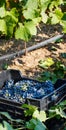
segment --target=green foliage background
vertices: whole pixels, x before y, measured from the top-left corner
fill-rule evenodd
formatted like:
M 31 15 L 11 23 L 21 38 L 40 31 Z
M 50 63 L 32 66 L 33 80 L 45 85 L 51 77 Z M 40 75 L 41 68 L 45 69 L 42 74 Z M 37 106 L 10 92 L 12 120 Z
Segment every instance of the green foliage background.
M 61 7 L 64 7 L 66 3 L 65 2 L 64 0 L 0 0 L 0 26 L 1 24 L 0 29 L 0 35 L 4 35 L 8 37 L 8 38 L 15 37 L 17 39 L 21 39 L 27 41 L 32 37 L 32 36 L 37 34 L 37 27 L 40 22 L 42 22 L 46 24 L 55 24 L 59 23 L 63 28 L 63 32 L 66 33 L 66 14 L 65 10 L 63 11 Z
M 66 100 L 64 101 L 63 101 L 59 104 L 49 109 L 48 112 L 46 112 L 43 110 L 39 111 L 37 107 L 32 105 L 23 104 L 22 107 L 23 109 L 24 107 L 24 111 L 25 119 L 14 119 L 6 112 L 0 112 L 0 116 L 2 117 L 3 115 L 4 120 L 3 120 L 2 124 L 0 121 L 0 130 L 48 130 L 48 129 L 45 123 L 47 121 L 55 118 L 58 119 L 66 119 L 66 114 L 64 110 L 66 110 Z M 65 128 L 66 124 L 65 122 L 63 130 L 65 130 L 66 128 L 66 126 Z M 16 126 L 15 128 L 14 123 L 14 121 Z M 6 119 L 7 119 L 9 120 L 7 121 Z M 5 119 L 4 117 L 6 117 Z M 28 117 L 28 121 L 27 119 Z M 52 127 L 53 129 L 53 126 Z

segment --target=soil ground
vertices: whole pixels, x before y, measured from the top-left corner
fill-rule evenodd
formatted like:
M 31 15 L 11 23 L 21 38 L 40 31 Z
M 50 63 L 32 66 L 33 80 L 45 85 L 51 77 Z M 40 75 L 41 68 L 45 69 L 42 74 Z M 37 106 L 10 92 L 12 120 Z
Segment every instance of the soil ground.
M 28 55 L 21 55 L 17 57 L 15 57 L 11 59 L 6 59 L 2 61 L 0 61 L 0 71 L 4 70 L 3 69 L 2 67 L 4 63 L 8 64 L 8 69 L 17 69 L 21 71 L 23 75 L 28 76 L 26 77 L 37 78 L 39 75 L 43 70 L 38 66 L 38 62 L 41 60 L 43 60 L 47 58 L 48 57 L 53 57 L 51 58 L 61 60 L 66 66 L 66 58 L 62 58 L 61 55 L 61 53 L 66 53 L 66 36 L 64 36 L 62 40 L 62 42 L 51 43 L 47 45 L 42 48 L 32 51 L 28 53 L 26 54 Z M 27 47 L 34 45 L 40 42 L 50 38 L 59 34 L 61 34 L 61 30 L 62 30 L 60 26 L 59 25 L 53 26 L 52 26 L 41 24 L 38 29 L 38 31 L 37 35 L 30 40 L 27 44 Z M 0 39 L 0 56 L 2 56 L 8 54 L 15 53 L 13 52 L 19 51 L 24 49 L 24 42 L 19 40 L 18 41 L 13 39 L 8 40 L 2 39 Z M 52 47 L 55 48 L 55 52 L 52 48 Z

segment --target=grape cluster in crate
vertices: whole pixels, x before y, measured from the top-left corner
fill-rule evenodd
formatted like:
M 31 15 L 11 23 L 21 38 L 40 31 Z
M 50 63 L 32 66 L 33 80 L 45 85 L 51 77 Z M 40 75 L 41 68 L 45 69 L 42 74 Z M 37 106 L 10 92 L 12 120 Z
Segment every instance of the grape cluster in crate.
M 31 80 L 27 79 L 29 80 L 23 80 L 25 79 L 22 80 L 15 83 L 14 84 L 14 80 L 7 80 L 4 87 L 3 87 L 1 91 L 0 89 L 0 97 L 3 97 L 7 99 L 10 99 L 17 102 L 22 102 L 23 100 L 24 99 L 29 98 L 40 99 L 52 92 L 54 91 L 54 86 L 51 81 L 40 82 Z

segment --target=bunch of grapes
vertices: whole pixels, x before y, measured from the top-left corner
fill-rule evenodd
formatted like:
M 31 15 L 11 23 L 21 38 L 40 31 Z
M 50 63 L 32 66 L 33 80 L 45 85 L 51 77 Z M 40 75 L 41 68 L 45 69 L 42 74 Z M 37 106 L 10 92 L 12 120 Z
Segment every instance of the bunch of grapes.
M 52 92 L 54 91 L 54 86 L 51 81 L 41 82 L 31 80 L 27 79 L 28 80 L 23 80 L 19 81 L 14 84 L 14 80 L 12 80 L 6 81 L 5 85 L 1 91 L 0 89 L 0 96 L 5 98 L 10 99 L 17 102 L 22 102 L 23 100 L 24 99 L 29 98 L 33 98 L 40 99 Z

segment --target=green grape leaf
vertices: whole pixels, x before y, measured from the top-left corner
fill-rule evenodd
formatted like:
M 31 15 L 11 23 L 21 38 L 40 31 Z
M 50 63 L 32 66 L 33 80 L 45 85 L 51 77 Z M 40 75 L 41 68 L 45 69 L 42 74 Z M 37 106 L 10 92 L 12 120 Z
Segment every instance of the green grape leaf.
M 46 126 L 39 120 L 37 119 L 33 119 L 33 118 L 28 122 L 26 122 L 26 128 L 33 130 L 47 130 Z
M 58 7 L 55 11 L 55 13 L 59 20 L 63 17 L 63 13 L 62 12 Z
M 4 125 L 4 129 L 2 130 L 13 130 L 12 126 L 8 123 L 5 121 L 3 121 Z
M 56 9 L 54 10 L 56 11 L 50 12 L 49 16 L 51 17 L 51 24 L 56 24 L 60 22 L 63 16 L 63 15 L 62 11 L 58 8 Z
M 20 119 L 16 119 L 16 120 L 12 118 L 11 117 L 7 112 L 0 112 L 0 115 L 2 115 L 11 121 L 15 121 L 19 123 L 20 122 L 24 122 Z
M 38 0 L 28 0 L 25 6 L 25 8 L 27 8 L 28 10 L 28 8 L 32 10 L 36 10 L 38 7 Z
M 45 126 L 41 124 L 40 126 L 39 124 L 37 125 L 36 126 L 34 130 L 47 130 Z
M 19 16 L 18 12 L 16 8 L 12 8 L 10 11 L 10 12 L 13 16 L 18 17 Z
M 57 107 L 55 110 L 57 115 L 61 115 L 59 116 L 66 119 L 66 114 L 61 108 L 57 109 Z
M 66 113 L 64 111 L 66 108 L 66 100 L 63 101 L 57 105 L 50 108 L 48 112 L 49 112 L 49 113 L 48 119 L 50 119 L 54 117 L 58 117 L 58 116 L 66 119 Z
M 37 125 L 36 125 L 34 130 L 47 130 L 46 126 L 39 120 L 37 120 Z
M 36 35 L 37 34 L 37 30 L 36 26 L 33 21 L 28 21 L 30 22 L 25 22 L 25 26 L 30 33 L 32 35 Z
M 63 30 L 64 33 L 66 33 L 66 21 L 62 21 L 61 23 Z
M 1 7 L 0 8 L 0 18 L 1 18 L 5 17 L 6 13 L 6 11 L 4 7 L 5 6 Z
M 35 25 L 39 25 L 37 24 L 41 22 L 41 17 L 36 17 L 38 18 L 33 18 L 32 20 Z
M 64 4 L 64 0 L 57 0 L 59 5 Z
M 55 8 L 58 8 L 59 6 L 59 5 L 63 4 L 63 0 L 55 0 L 57 1 L 53 0 L 49 6 L 50 11 L 51 11 Z
M 7 30 L 6 23 L 4 20 L 5 19 L 0 19 L 0 26 L 1 24 L 0 28 L 0 32 L 4 33 L 2 34 L 7 34 Z
M 63 107 L 63 109 L 66 105 L 66 100 L 65 100 L 61 102 L 60 102 L 59 106 Z
M 48 19 L 48 15 L 43 11 L 41 12 L 42 22 L 46 23 Z
M 26 128 L 30 129 L 34 129 L 37 124 L 37 120 L 32 118 L 29 122 L 26 122 Z
M 56 14 L 54 13 L 50 13 L 51 20 L 51 24 L 55 24 L 59 23 L 59 20 Z
M 16 29 L 15 34 L 15 38 L 17 39 L 21 39 L 25 41 L 28 41 L 29 40 L 31 36 L 26 27 L 21 24 L 23 23 L 19 23 L 19 27 Z
M 3 126 L 0 122 L 0 130 L 7 130 L 7 128 L 3 127 Z
M 33 114 L 33 117 L 38 119 L 42 122 L 43 120 L 45 123 L 46 119 L 46 113 L 44 111 L 40 111 L 40 113 L 37 109 Z
M 4 127 L 1 123 L 0 126 L 0 130 L 13 130 L 12 126 L 8 123 L 5 121 L 3 121 Z
M 32 0 L 34 1 L 28 0 L 24 8 L 22 14 L 23 12 L 23 16 L 27 19 L 31 19 L 32 21 L 32 19 L 37 17 L 38 14 L 39 16 L 38 9 L 38 0 Z
M 6 14 L 6 16 L 8 16 L 12 18 L 14 22 L 16 22 L 17 24 L 18 20 L 17 16 L 19 15 L 16 15 L 15 17 L 15 12 L 17 14 L 15 9 L 14 7 L 11 11 L 7 11 Z
M 29 9 L 23 11 L 23 16 L 27 19 L 31 19 L 31 20 L 36 17 L 35 10 Z
M 14 30 L 14 29 L 16 25 L 15 21 L 9 16 L 6 16 L 5 21 L 6 21 L 7 29 L 7 33 L 8 37 L 12 37 Z
M 63 14 L 62 21 L 66 21 L 66 12 L 64 13 Z
M 36 106 L 24 104 L 23 103 L 22 108 L 26 108 L 28 109 L 24 110 L 25 116 L 32 116 L 34 112 L 34 111 L 38 109 Z
M 9 119 L 10 120 L 12 120 L 11 116 L 6 112 L 0 112 L 0 115 L 2 115 Z
M 52 0 L 40 0 L 40 4 L 39 4 L 41 11 L 44 11 L 45 12 L 48 7 L 48 6 L 51 1 Z

